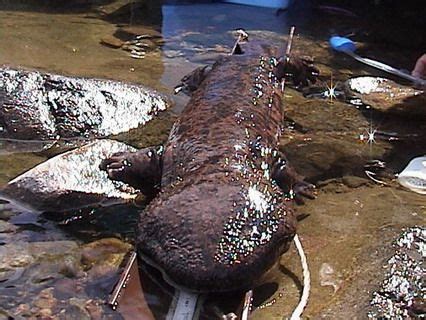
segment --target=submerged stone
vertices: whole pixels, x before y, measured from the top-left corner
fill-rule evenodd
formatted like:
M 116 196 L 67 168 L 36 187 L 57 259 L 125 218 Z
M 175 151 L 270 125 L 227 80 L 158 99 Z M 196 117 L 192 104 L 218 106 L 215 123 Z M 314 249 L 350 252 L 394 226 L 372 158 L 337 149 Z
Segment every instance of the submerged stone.
M 48 319 L 67 319 L 120 319 L 119 315 L 115 316 L 109 308 L 105 306 L 103 300 L 111 288 L 107 279 L 116 279 L 119 265 L 122 261 L 117 258 L 114 266 L 110 262 L 108 252 L 115 254 L 119 253 L 123 255 L 131 246 L 117 239 L 108 238 L 98 240 L 82 246 L 73 241 L 46 241 L 28 242 L 20 241 L 0 246 L 0 280 L 2 284 L 0 288 L 0 320 L 2 314 L 9 314 L 15 318 Z M 93 260 L 90 266 L 84 265 L 82 257 L 84 252 L 91 248 L 94 252 L 98 250 L 104 253 L 98 260 Z M 107 263 L 110 268 L 102 274 L 98 270 Z M 64 272 L 64 267 L 69 268 L 71 264 L 74 270 L 71 274 Z M 90 287 L 97 287 L 89 293 L 86 289 Z
M 110 180 L 105 171 L 100 170 L 99 166 L 102 160 L 116 152 L 135 151 L 135 149 L 122 143 L 111 140 L 97 140 L 80 148 L 56 156 L 37 166 L 9 182 L 1 191 L 4 196 L 13 200 L 21 202 L 41 211 L 63 211 L 108 202 L 118 203 L 127 201 L 136 198 L 138 191 L 122 182 Z
M 54 139 L 87 136 L 101 137 L 124 132 L 143 124 L 152 119 L 157 112 L 164 110 L 170 105 L 167 99 L 155 91 L 142 86 L 108 80 L 76 78 L 30 71 L 0 68 L 0 137 L 7 138 L 32 140 L 39 139 Z
M 369 105 L 375 109 L 383 111 L 401 114 L 408 114 L 412 116 L 425 116 L 426 112 L 424 107 L 426 100 L 426 95 L 424 90 L 402 85 L 395 82 L 389 79 L 377 77 L 365 76 L 361 76 L 356 78 L 348 79 L 347 84 L 348 88 L 358 94 L 363 103 Z
M 5 221 L 0 220 L 0 233 L 10 233 L 16 231 L 17 227 L 14 225 Z
M 125 254 L 131 249 L 131 245 L 120 240 L 115 238 L 105 238 L 87 244 L 83 246 L 82 251 L 82 264 L 88 267 L 95 265 L 103 265 L 111 267 L 116 269 L 120 265 Z

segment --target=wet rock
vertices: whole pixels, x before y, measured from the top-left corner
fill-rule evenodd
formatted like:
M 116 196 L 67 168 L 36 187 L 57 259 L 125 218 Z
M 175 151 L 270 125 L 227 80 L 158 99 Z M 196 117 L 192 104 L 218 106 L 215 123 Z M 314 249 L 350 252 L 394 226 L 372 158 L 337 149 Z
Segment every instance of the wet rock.
M 72 298 L 69 300 L 70 306 L 67 310 L 67 315 L 68 315 L 72 316 L 68 319 L 77 319 L 81 320 L 85 319 L 90 320 L 91 318 L 89 313 L 86 309 L 86 300 L 76 298 Z
M 124 1 L 120 0 L 115 4 L 110 6 L 106 6 L 102 11 L 104 19 L 112 23 L 117 24 L 133 24 L 137 25 L 144 24 L 161 24 L 162 14 L 162 10 L 161 1 L 154 0 L 134 1 Z
M 371 302 L 371 310 L 368 315 L 370 319 L 419 319 L 425 317 L 424 298 L 424 276 L 426 271 L 424 261 L 426 254 L 426 228 L 422 227 L 413 227 L 403 231 L 397 240 L 393 243 L 394 253 L 385 266 L 386 272 L 385 278 L 378 289 L 373 294 Z
M 27 301 L 22 298 L 29 295 L 33 295 L 34 290 L 42 290 L 46 288 L 46 285 L 53 284 L 58 277 L 63 277 L 59 272 L 64 257 L 71 257 L 77 254 L 77 246 L 74 242 L 68 241 L 56 241 L 52 242 L 36 242 L 30 243 L 18 242 L 4 245 L 0 247 L 0 255 L 2 258 L 0 262 L 0 278 L 5 287 L 0 287 L 0 304 L 4 304 L 10 295 L 23 297 L 17 301 L 18 302 Z M 43 309 L 44 305 L 39 308 Z
M 10 223 L 0 220 L 0 233 L 10 233 L 16 231 L 17 227 L 14 225 Z
M 116 239 L 104 239 L 87 245 L 79 246 L 71 241 L 61 241 L 25 243 L 21 242 L 3 246 L 7 249 L 0 252 L 1 259 L 0 264 L 0 279 L 3 283 L 0 287 L 0 303 L 5 312 L 9 312 L 16 318 L 28 317 L 32 319 L 103 319 L 111 317 L 116 319 L 109 308 L 104 307 L 104 299 L 113 286 L 118 276 L 117 268 L 105 278 L 95 279 L 82 270 L 82 252 L 91 248 L 95 257 L 98 251 L 105 253 L 98 256 L 90 266 L 91 270 L 108 264 L 113 265 L 111 255 L 117 255 L 123 250 L 127 250 L 130 246 Z M 64 278 L 64 265 L 70 265 L 77 270 L 71 277 Z M 14 267 L 17 257 L 26 257 L 27 261 L 23 267 Z M 114 283 L 108 283 L 108 290 L 105 289 L 105 280 L 114 280 Z M 3 271 L 5 267 L 11 271 Z M 2 275 L 9 275 L 3 279 Z
M 71 305 L 66 308 L 63 313 L 66 317 L 67 320 L 90 320 L 90 316 L 87 312 L 87 311 L 77 306 L 73 305 Z
M 369 105 L 375 109 L 388 112 L 395 113 L 399 115 L 421 116 L 425 116 L 426 112 L 424 106 L 426 103 L 426 94 L 424 90 L 416 89 L 412 87 L 401 85 L 391 80 L 385 78 L 365 76 L 353 78 L 347 81 L 347 86 L 353 91 L 357 93 L 360 98 L 365 104 Z
M 29 253 L 22 249 L 6 245 L 1 247 L 0 248 L 0 252 L 2 257 L 4 257 L 0 263 L 0 270 L 9 270 L 12 268 L 18 268 L 23 267 L 28 265 L 34 261 L 34 259 Z
M 154 40 L 153 39 L 145 38 L 137 38 L 137 39 L 130 41 L 125 42 L 122 47 L 124 50 L 129 51 L 142 50 L 145 52 L 151 51 L 155 50 L 158 46 Z
M 41 309 L 51 309 L 55 306 L 57 302 L 56 298 L 54 298 L 53 293 L 52 293 L 54 289 L 52 288 L 48 288 L 43 290 L 42 290 L 36 298 L 33 303 L 34 306 Z
M 370 157 L 379 158 L 383 155 L 386 145 L 382 144 L 375 144 L 370 150 L 367 145 L 360 144 L 355 138 L 351 139 L 344 139 L 340 137 L 332 135 L 322 135 L 318 134 L 309 141 L 305 141 L 301 142 L 296 140 L 292 142 L 280 147 L 283 151 L 287 152 L 289 160 L 296 168 L 299 172 L 303 172 L 308 180 L 314 182 L 327 180 L 344 176 L 362 176 L 364 173 L 364 164 Z
M 121 47 L 122 46 L 124 42 L 121 40 L 113 36 L 106 36 L 102 38 L 101 39 L 100 43 L 109 47 L 114 48 L 116 49 Z
M 80 256 L 76 257 L 77 256 L 66 256 L 62 261 L 60 264 L 60 268 L 59 273 L 60 273 L 67 277 L 71 278 L 75 278 L 83 275 L 83 271 L 80 262 Z
M 370 181 L 368 179 L 356 176 L 345 176 L 342 178 L 342 182 L 347 186 L 351 188 L 357 188 L 361 186 L 369 184 Z
M 104 45 L 115 49 L 120 48 L 128 52 L 130 57 L 137 59 L 143 59 L 147 53 L 155 51 L 165 43 L 160 32 L 151 27 L 136 25 L 130 25 L 128 26 L 123 26 L 117 29 L 113 35 L 104 37 L 101 39 L 100 43 Z
M 77 248 L 77 243 L 70 241 L 56 241 L 52 242 L 34 242 L 28 243 L 20 242 L 8 244 L 0 247 L 0 255 L 2 258 L 0 261 L 0 270 L 10 270 L 16 268 L 26 267 L 36 261 L 41 261 L 46 258 L 65 254 L 65 253 L 70 254 Z
M 42 318 L 43 319 L 55 319 L 51 317 L 52 315 L 52 310 L 48 309 L 42 309 L 38 311 L 38 316 Z
M 12 210 L 8 209 L 6 205 L 4 204 L 0 204 L 0 220 L 4 220 L 5 221 L 9 220 L 11 217 L 15 215 L 15 214 Z
M 55 296 L 62 300 L 70 298 L 75 295 L 76 292 L 80 292 L 84 290 L 83 289 L 81 285 L 81 282 L 76 279 L 64 278 L 62 278 L 55 282 Z
M 55 212 L 68 210 L 108 202 L 123 202 L 128 201 L 136 197 L 138 191 L 123 183 L 110 180 L 105 172 L 99 169 L 101 161 L 116 152 L 136 150 L 122 143 L 111 140 L 98 140 L 79 148 L 65 153 L 52 158 L 10 181 L 2 191 L 4 195 L 14 200 L 25 203 L 38 210 Z
M 15 313 L 16 315 L 25 316 L 30 316 L 31 312 L 30 313 L 30 308 L 29 304 L 21 304 L 16 308 Z
M 114 35 L 118 38 L 122 40 L 127 41 L 134 39 L 136 37 L 142 37 L 146 39 L 151 39 L 159 44 L 163 44 L 164 42 L 162 38 L 162 34 L 154 28 L 152 27 L 140 25 L 129 25 L 118 28 Z
M 3 314 L 2 310 L 0 310 L 0 320 L 7 320 L 11 319 L 11 316 L 7 315 L 8 314 Z
M 88 312 L 90 315 L 91 319 L 95 319 L 94 320 L 98 319 L 102 319 L 102 309 L 99 302 L 94 300 L 89 300 L 88 302 L 87 300 L 85 307 Z
M 156 92 L 145 87 L 106 80 L 65 77 L 57 75 L 2 68 L 0 72 L 0 137 L 31 140 L 40 139 L 53 139 L 86 136 L 105 136 L 127 131 L 145 123 L 150 120 L 160 111 L 164 110 L 169 106 L 169 102 L 162 96 Z
M 162 38 L 160 33 L 152 29 L 141 27 L 125 27 L 117 30 L 117 32 L 112 36 L 106 36 L 101 39 L 100 43 L 104 45 L 115 49 L 120 48 L 126 51 L 134 53 L 135 52 L 146 53 L 157 49 L 164 44 L 164 40 Z
M 109 266 L 113 268 L 118 268 L 121 263 L 123 259 L 125 254 L 131 249 L 131 245 L 120 240 L 115 238 L 108 238 L 102 239 L 90 243 L 83 246 L 82 251 L 82 264 L 89 268 L 95 265 L 99 266 L 100 265 Z
M 328 179 L 316 182 L 315 186 L 316 185 L 318 189 L 321 189 L 321 192 L 328 193 L 344 193 L 349 191 L 350 190 L 343 182 L 342 184 L 342 179 L 338 178 L 339 179 Z

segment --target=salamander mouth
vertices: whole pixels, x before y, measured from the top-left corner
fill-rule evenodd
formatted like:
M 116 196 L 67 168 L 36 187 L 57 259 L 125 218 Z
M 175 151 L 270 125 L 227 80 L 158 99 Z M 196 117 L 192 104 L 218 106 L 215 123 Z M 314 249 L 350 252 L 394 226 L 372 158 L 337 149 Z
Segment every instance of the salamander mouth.
M 192 288 L 190 288 L 180 285 L 173 280 L 172 279 L 168 274 L 164 268 L 163 268 L 146 254 L 142 254 L 138 252 L 138 256 L 141 261 L 151 267 L 158 271 L 161 275 L 163 280 L 169 285 L 177 289 L 189 292 L 198 293 L 204 293 L 208 291 L 206 290 L 195 290 Z
M 240 292 L 252 288 L 262 283 L 263 276 L 279 264 L 278 260 L 272 258 L 271 261 L 276 261 L 264 267 L 260 273 L 260 269 L 254 270 L 250 270 L 250 267 L 232 271 L 231 278 L 233 278 L 233 276 L 245 274 L 242 278 L 238 276 L 234 279 L 217 277 L 213 275 L 202 280 L 194 278 L 192 282 L 188 277 L 188 275 L 184 275 L 181 282 L 179 278 L 171 272 L 170 272 L 150 256 L 146 254 L 138 252 L 139 261 L 145 265 L 145 270 L 151 278 L 157 279 L 157 282 L 161 278 L 169 285 L 176 289 L 188 292 L 201 294 L 205 293 Z M 277 250 L 281 254 L 288 250 L 289 244 L 287 243 Z M 186 287 L 185 283 L 189 283 L 190 285 Z M 248 274 L 252 274 L 251 278 Z

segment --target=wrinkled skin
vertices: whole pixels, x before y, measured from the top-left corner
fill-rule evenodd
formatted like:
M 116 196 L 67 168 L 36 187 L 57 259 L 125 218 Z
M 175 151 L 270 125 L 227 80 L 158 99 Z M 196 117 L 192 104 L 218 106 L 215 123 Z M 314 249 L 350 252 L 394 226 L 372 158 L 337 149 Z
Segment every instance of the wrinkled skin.
M 243 47 L 244 54 L 225 57 L 216 62 L 209 71 L 195 72 L 197 80 L 191 82 L 192 98 L 173 127 L 161 156 L 153 158 L 154 149 L 144 149 L 135 154 L 121 155 L 105 160 L 102 167 L 108 171 L 110 178 L 131 181 L 137 176 L 140 182 L 133 182 L 135 186 L 144 186 L 144 176 L 152 173 L 153 168 L 160 168 L 158 184 L 161 190 L 141 213 L 137 233 L 137 246 L 139 254 L 162 270 L 166 277 L 177 285 L 195 291 L 225 291 L 249 288 L 263 273 L 269 269 L 288 248 L 296 230 L 296 217 L 289 203 L 289 195 L 296 191 L 297 196 L 312 197 L 311 186 L 303 182 L 302 178 L 294 172 L 277 148 L 282 130 L 282 115 L 280 84 L 270 71 L 281 76 L 287 72 L 282 64 L 270 64 L 269 59 L 275 52 L 261 43 L 251 43 Z M 296 82 L 305 82 L 308 74 L 313 74 L 316 69 L 300 60 L 291 66 Z M 260 68 L 260 56 L 265 57 L 265 68 Z

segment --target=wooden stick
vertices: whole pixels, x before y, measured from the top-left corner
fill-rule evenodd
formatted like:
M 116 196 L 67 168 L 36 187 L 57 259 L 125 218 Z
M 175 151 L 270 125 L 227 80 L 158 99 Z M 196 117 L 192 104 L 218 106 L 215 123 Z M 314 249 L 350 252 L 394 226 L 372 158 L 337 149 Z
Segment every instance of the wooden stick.
M 293 26 L 290 28 L 290 32 L 286 50 L 285 55 L 286 63 L 288 63 L 290 59 L 290 54 L 292 46 L 293 38 L 294 36 L 295 26 Z M 282 94 L 284 92 L 285 84 L 285 78 L 284 76 L 281 82 L 281 90 Z

